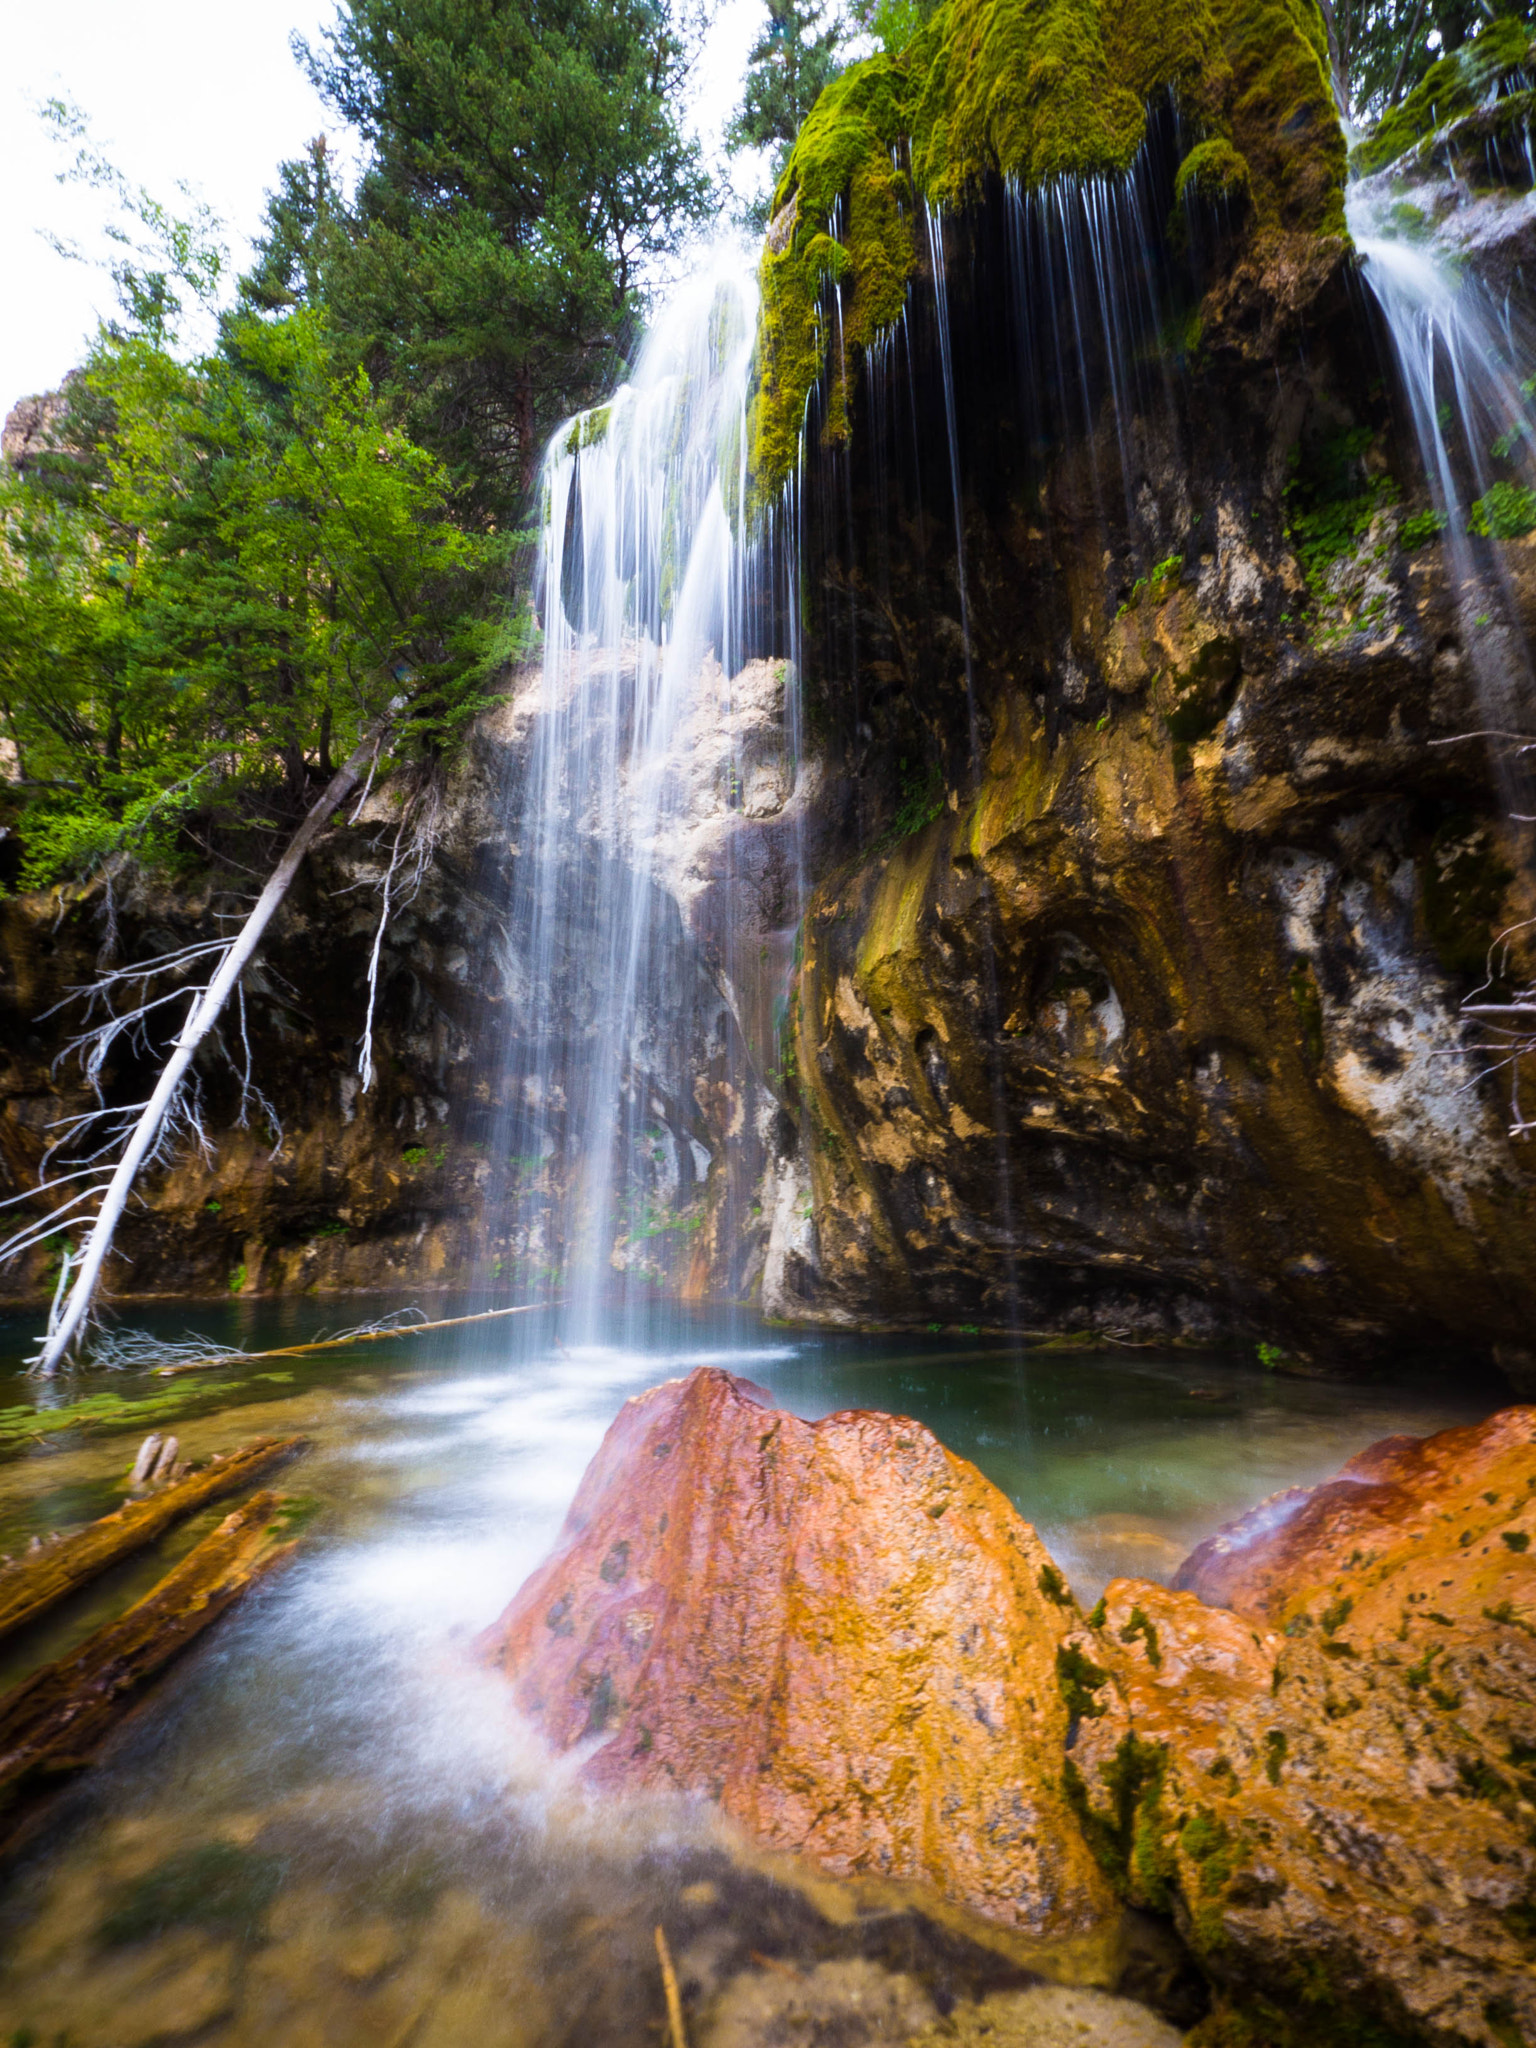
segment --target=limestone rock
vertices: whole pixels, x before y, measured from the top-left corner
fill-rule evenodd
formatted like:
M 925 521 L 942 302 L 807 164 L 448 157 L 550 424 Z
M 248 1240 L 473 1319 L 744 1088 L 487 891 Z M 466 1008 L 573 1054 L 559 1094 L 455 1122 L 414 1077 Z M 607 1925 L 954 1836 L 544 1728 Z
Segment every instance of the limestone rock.
M 1536 2034 L 1536 1592 L 1525 1539 L 1536 1518 L 1536 1411 L 1519 1407 L 1476 1427 L 1376 1444 L 1325 1486 L 1269 1501 L 1194 1553 L 1174 1590 L 1120 1579 L 1062 1653 L 1078 1682 L 1067 1782 L 1104 1863 L 1134 1901 L 1174 1913 L 1207 1971 L 1238 1998 L 1265 2000 L 1300 2030 L 1361 2011 L 1432 2042 L 1503 2042 Z M 1205 1606 L 1195 1593 L 1226 1600 L 1238 1613 Z
M 711 1368 L 628 1401 L 583 1480 L 556 1551 L 482 1640 L 484 1653 L 513 1679 L 517 1700 L 557 1751 L 591 1744 L 584 1771 L 597 1785 L 704 1792 L 765 1841 L 806 1854 L 833 1871 L 922 1881 L 991 1918 L 1046 1939 L 1088 1930 L 1113 1907 L 1110 1890 L 1083 1844 L 1059 1787 L 1067 1715 L 1055 1674 L 1056 1643 L 1077 1612 L 1038 1537 L 991 1484 L 915 1422 L 856 1410 L 809 1423 L 767 1406 L 755 1388 Z

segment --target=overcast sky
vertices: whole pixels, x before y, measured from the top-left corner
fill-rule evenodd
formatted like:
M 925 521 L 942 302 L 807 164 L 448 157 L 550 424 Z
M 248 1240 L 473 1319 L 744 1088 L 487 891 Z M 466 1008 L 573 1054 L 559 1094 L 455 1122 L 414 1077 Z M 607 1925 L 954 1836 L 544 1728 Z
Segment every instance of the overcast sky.
M 42 238 L 47 231 L 101 252 L 100 224 L 111 202 L 104 194 L 56 182 L 64 158 L 33 110 L 37 101 L 56 96 L 71 98 L 88 115 L 94 140 L 130 181 L 169 201 L 179 180 L 189 181 L 225 221 L 237 271 L 242 266 L 278 164 L 321 131 L 343 141 L 289 51 L 293 30 L 312 38 L 335 11 L 329 0 L 129 0 L 12 0 L 0 94 L 0 268 L 6 317 L 0 323 L 0 413 L 19 396 L 53 387 L 81 355 L 84 337 L 112 304 L 110 280 L 101 271 L 61 258 Z M 765 11 L 763 0 L 721 0 L 692 94 L 689 122 L 712 145 L 739 92 L 746 53 Z

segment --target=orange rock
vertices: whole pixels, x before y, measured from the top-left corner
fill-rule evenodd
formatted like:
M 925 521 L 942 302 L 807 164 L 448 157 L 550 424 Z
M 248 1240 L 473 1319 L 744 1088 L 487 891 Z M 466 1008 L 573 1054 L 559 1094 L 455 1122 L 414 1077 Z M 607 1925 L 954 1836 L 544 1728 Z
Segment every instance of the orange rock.
M 1415 2038 L 1450 2043 L 1536 2041 L 1536 1585 L 1526 1535 L 1536 1529 L 1536 1411 L 1524 1407 L 1423 1441 L 1398 1437 L 1372 1447 L 1321 1488 L 1268 1502 L 1199 1548 L 1180 1571 L 1181 1591 L 1120 1579 L 1062 1653 L 1077 1675 L 1079 1716 L 1068 1761 L 1068 1788 L 1099 1854 L 1131 1900 L 1174 1913 L 1209 1974 L 1241 1997 L 1261 1996 L 1294 2027 L 1275 2041 L 1322 2039 L 1343 2015 L 1368 2013 Z M 1224 1597 L 1236 1613 L 1201 1604 Z
M 586 1773 L 598 1785 L 703 1792 L 766 1842 L 811 1856 L 829 1870 L 922 1881 L 995 1920 L 1047 1939 L 1088 1931 L 1116 1910 L 1112 1893 L 1074 1823 L 1059 1783 L 1068 1716 L 1057 1682 L 1056 1646 L 1078 1611 L 1035 1533 L 986 1479 L 914 1421 L 853 1411 L 809 1423 L 767 1405 L 767 1396 L 719 1370 L 703 1369 L 627 1402 L 583 1480 L 556 1550 L 482 1639 L 483 1653 L 513 1680 L 517 1700 L 557 1751 L 592 1742 Z
M 1378 1442 L 1345 1465 L 1337 1478 L 1316 1488 L 1275 1495 L 1198 1547 L 1179 1570 L 1175 1583 L 1207 1601 L 1287 1626 L 1306 1614 L 1313 1622 L 1346 1589 L 1354 1605 L 1380 1608 L 1379 1589 L 1390 1586 L 1394 1604 L 1411 1592 L 1454 1591 L 1458 1601 L 1494 1605 L 1536 1594 L 1536 1407 L 1514 1407 L 1479 1425 L 1448 1430 L 1426 1438 L 1394 1437 Z

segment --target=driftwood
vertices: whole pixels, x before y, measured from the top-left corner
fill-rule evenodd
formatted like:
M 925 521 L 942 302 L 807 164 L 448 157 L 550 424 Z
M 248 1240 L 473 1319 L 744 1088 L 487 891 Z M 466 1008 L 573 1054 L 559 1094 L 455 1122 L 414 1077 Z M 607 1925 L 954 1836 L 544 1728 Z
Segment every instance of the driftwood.
M 264 1490 L 231 1514 L 122 1618 L 97 1631 L 68 1656 L 37 1670 L 0 1703 L 0 1849 L 8 1845 L 32 1818 L 38 1803 L 64 1776 L 87 1767 L 146 1685 L 264 1574 L 291 1555 L 295 1545 L 283 1540 L 280 1496 Z
M 257 1361 L 300 1356 L 365 1342 L 413 1336 L 448 1328 L 537 1311 L 558 1304 L 526 1304 L 452 1318 L 384 1328 L 355 1331 L 332 1338 L 255 1353 L 217 1354 L 153 1368 L 156 1376 L 175 1377 L 187 1372 Z
M 305 1447 L 307 1439 L 298 1436 L 287 1439 L 263 1438 L 161 1487 L 142 1500 L 130 1500 L 122 1508 L 0 1569 L 0 1639 L 25 1626 L 87 1582 L 159 1536 L 176 1521 L 248 1483 Z

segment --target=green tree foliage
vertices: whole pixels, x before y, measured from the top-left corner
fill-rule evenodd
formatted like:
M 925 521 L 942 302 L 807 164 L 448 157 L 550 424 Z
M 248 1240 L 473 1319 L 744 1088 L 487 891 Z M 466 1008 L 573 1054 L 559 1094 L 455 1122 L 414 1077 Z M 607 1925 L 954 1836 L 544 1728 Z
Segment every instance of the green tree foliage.
M 801 126 L 822 91 L 841 68 L 840 53 L 848 32 L 843 18 L 822 0 L 768 0 L 768 21 L 749 55 L 743 98 L 725 133 L 726 147 L 734 152 L 771 148 L 768 195 L 777 184 Z M 766 214 L 767 195 L 756 206 L 753 217 Z
M 1322 0 L 1335 74 L 1346 115 L 1358 122 L 1374 121 L 1400 103 L 1436 61 L 1461 49 L 1492 20 L 1529 18 L 1529 0 Z
M 318 278 L 337 333 L 354 347 L 414 438 L 447 463 L 460 512 L 477 524 L 513 524 L 548 435 L 560 419 L 607 388 L 637 313 L 637 292 L 647 268 L 673 247 L 679 228 L 705 214 L 709 183 L 674 114 L 687 56 L 683 36 L 660 0 L 448 0 L 345 0 L 320 46 L 302 51 L 318 90 L 361 135 L 371 156 L 343 236 L 335 235 L 335 197 L 318 164 L 285 167 L 258 273 L 266 289 L 313 293 Z
M 41 454 L 0 479 L 0 711 L 23 785 L 28 880 L 80 872 L 119 848 L 161 861 L 189 848 L 186 832 L 277 826 L 303 813 L 310 785 L 388 711 L 395 758 L 443 748 L 478 704 L 513 632 L 506 613 L 481 602 L 484 583 L 503 568 L 505 547 L 450 520 L 446 472 L 390 418 L 362 369 L 337 350 L 323 309 L 308 305 L 266 321 L 247 309 L 228 318 L 212 353 L 182 361 L 175 326 L 189 287 L 205 297 L 217 269 L 185 225 L 129 195 L 143 238 L 119 264 L 123 318 L 102 328 Z

